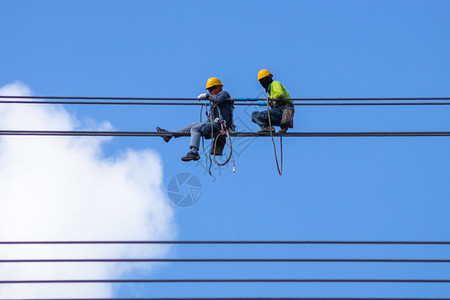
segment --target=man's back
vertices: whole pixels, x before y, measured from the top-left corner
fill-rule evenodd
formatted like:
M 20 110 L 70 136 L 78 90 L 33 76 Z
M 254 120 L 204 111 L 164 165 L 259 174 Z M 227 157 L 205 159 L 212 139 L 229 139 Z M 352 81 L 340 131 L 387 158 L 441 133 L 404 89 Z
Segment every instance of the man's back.
M 211 95 L 212 102 L 220 109 L 220 115 L 216 106 L 211 111 L 211 116 L 212 120 L 215 120 L 216 118 L 220 118 L 220 116 L 221 115 L 224 120 L 228 122 L 231 122 L 232 116 L 232 104 L 230 100 L 229 99 L 231 98 L 228 92 L 224 91 L 220 91 L 217 95 Z

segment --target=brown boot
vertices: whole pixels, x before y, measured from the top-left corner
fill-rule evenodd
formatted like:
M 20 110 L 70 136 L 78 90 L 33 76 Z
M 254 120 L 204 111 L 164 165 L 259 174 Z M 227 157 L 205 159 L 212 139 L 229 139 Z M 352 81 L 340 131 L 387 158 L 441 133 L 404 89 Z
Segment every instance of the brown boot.
M 162 136 L 162 138 L 163 138 L 165 142 L 169 142 L 172 137 L 173 136 Z M 157 132 L 160 132 L 165 133 L 163 132 L 168 132 L 168 131 L 159 127 L 156 127 Z
M 269 132 L 275 133 L 275 128 L 273 127 L 264 127 L 257 131 L 257 133 L 271 133 Z
M 288 129 L 288 127 L 284 127 L 280 129 L 279 133 L 286 133 Z

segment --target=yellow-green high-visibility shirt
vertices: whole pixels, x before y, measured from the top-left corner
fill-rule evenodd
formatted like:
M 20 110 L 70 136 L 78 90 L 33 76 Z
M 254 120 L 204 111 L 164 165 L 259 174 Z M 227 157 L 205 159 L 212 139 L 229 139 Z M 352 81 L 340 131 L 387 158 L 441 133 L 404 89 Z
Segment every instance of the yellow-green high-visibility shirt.
M 269 98 L 278 99 L 289 99 L 291 98 L 288 91 L 286 89 L 281 83 L 277 81 L 273 81 L 269 86 L 268 89 L 268 94 Z M 286 102 L 294 103 L 292 101 L 292 100 L 286 100 Z

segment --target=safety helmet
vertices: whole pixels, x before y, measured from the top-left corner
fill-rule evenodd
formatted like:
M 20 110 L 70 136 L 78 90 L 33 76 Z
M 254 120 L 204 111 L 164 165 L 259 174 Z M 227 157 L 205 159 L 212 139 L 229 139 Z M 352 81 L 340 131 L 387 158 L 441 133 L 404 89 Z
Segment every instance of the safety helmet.
M 273 76 L 273 74 L 269 73 L 271 72 L 265 69 L 261 69 L 258 73 L 258 81 L 265 77 L 270 76 L 274 77 Z
M 207 80 L 207 81 L 205 90 L 214 86 L 223 86 L 223 85 L 219 79 L 215 77 L 212 77 Z

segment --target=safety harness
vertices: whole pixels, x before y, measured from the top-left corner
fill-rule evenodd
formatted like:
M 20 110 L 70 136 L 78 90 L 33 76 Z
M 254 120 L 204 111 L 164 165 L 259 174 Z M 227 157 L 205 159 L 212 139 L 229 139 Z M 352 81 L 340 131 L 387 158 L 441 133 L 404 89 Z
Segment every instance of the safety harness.
M 211 152 L 213 152 L 213 158 L 214 162 L 219 166 L 225 166 L 229 162 L 232 157 L 233 161 L 233 174 L 236 171 L 232 145 L 230 134 L 230 132 L 235 130 L 234 118 L 233 114 L 234 110 L 234 100 L 230 99 L 231 103 L 231 123 L 227 124 L 226 120 L 223 119 L 219 106 L 217 106 L 210 101 L 205 103 L 205 114 L 209 119 L 211 123 L 211 143 L 209 157 L 209 168 L 208 165 L 208 160 L 206 160 L 206 166 L 209 170 L 209 174 L 212 175 L 211 169 L 212 165 Z M 217 162 L 216 155 L 217 143 L 221 136 L 228 139 L 230 147 L 230 153 L 228 157 L 224 163 Z M 213 120 L 210 116 L 212 109 L 217 108 L 218 114 L 219 112 L 219 117 Z M 220 124 L 220 131 L 214 136 L 214 123 Z M 206 157 L 206 153 L 204 145 L 204 138 L 202 135 L 202 145 L 203 151 Z M 200 122 L 202 122 L 202 113 L 203 105 L 200 114 Z M 212 106 L 208 114 L 208 105 Z

